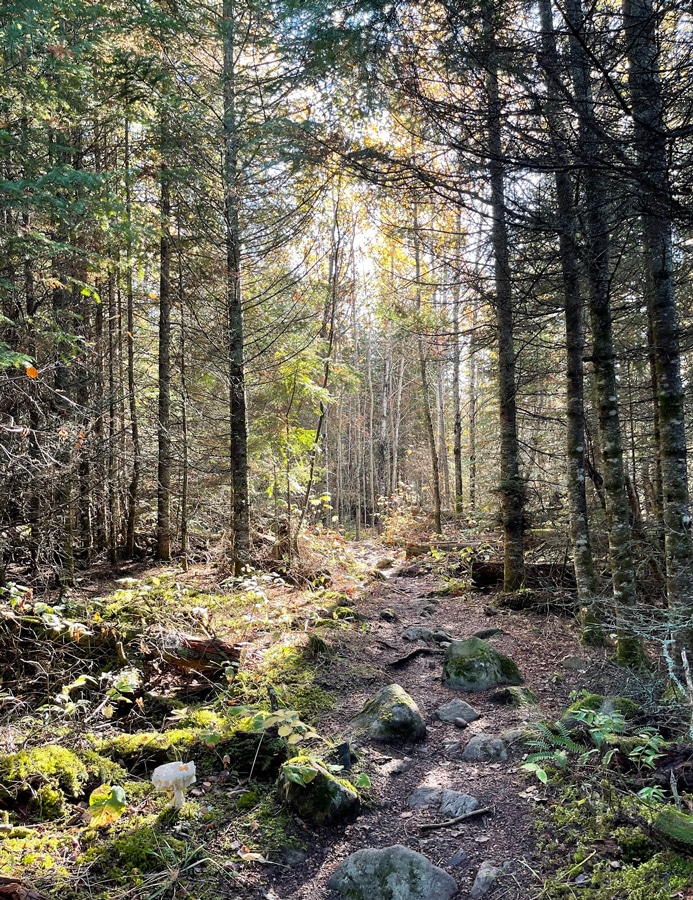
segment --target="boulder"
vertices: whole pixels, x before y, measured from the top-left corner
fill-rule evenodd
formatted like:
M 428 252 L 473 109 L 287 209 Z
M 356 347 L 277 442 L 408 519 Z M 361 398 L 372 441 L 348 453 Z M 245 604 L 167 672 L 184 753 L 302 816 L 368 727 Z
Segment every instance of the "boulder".
M 363 849 L 355 852 L 340 864 L 329 880 L 328 887 L 350 900 L 435 900 L 448 900 L 456 894 L 458 889 L 456 882 L 450 875 L 417 852 L 400 845 L 379 849 Z
M 326 824 L 340 821 L 359 811 L 360 803 L 358 792 L 348 781 L 334 777 L 319 761 L 309 757 L 298 756 L 289 760 L 281 767 L 278 783 L 279 790 L 285 801 L 302 819 L 317 824 Z
M 477 900 L 487 894 L 493 885 L 497 878 L 503 875 L 503 869 L 499 868 L 493 861 L 484 861 L 481 865 L 478 871 L 470 893 L 471 900 Z
M 393 684 L 383 688 L 365 704 L 363 708 L 351 721 L 351 727 L 355 733 L 370 739 L 395 743 L 413 743 L 421 741 L 427 736 L 425 723 L 416 703 L 410 695 L 398 684 Z
M 463 752 L 460 758 L 466 761 L 505 761 L 509 758 L 505 742 L 500 738 L 496 736 L 485 734 L 477 734 L 470 739 Z
M 449 687 L 470 691 L 482 691 L 498 685 L 518 685 L 522 683 L 522 677 L 514 661 L 498 652 L 486 642 L 476 637 L 472 637 L 466 640 L 452 642 L 446 650 L 443 671 L 443 680 Z
M 446 723 L 455 724 L 457 720 L 462 720 L 468 724 L 480 718 L 480 715 L 471 705 L 460 699 L 453 699 L 441 705 L 436 711 L 435 714 L 438 719 Z

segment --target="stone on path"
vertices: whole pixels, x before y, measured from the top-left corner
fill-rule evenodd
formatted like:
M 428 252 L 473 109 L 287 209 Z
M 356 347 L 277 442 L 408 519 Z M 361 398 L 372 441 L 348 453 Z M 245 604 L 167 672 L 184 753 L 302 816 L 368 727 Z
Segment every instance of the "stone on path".
M 403 634 L 404 639 L 411 642 L 420 641 L 431 642 L 433 639 L 433 631 L 427 627 L 413 625 L 408 627 Z
M 478 900 L 487 894 L 493 885 L 497 878 L 503 875 L 503 869 L 499 868 L 493 861 L 484 861 L 481 865 L 478 871 L 470 893 L 471 900 Z
M 466 746 L 461 756 L 461 760 L 470 761 L 507 761 L 508 755 L 506 744 L 502 739 L 496 736 L 487 734 L 477 734 L 472 737 Z
M 479 807 L 479 801 L 474 797 L 461 792 L 448 789 L 443 789 L 441 794 L 440 803 L 440 810 L 441 814 L 454 818 L 470 813 Z
M 399 617 L 395 611 L 390 607 L 386 607 L 381 610 L 380 614 L 380 618 L 385 621 L 392 622 L 397 622 L 399 619 Z
M 435 807 L 439 808 L 440 813 L 449 817 L 454 818 L 471 812 L 479 807 L 479 801 L 474 797 L 461 792 L 445 788 L 438 788 L 422 786 L 414 790 L 407 799 L 407 805 L 416 809 Z
M 460 848 L 447 862 L 445 866 L 453 868 L 461 866 L 466 864 L 468 860 L 468 853 L 464 849 Z
M 473 722 L 480 718 L 480 715 L 471 705 L 460 699 L 454 698 L 440 706 L 435 713 L 436 717 L 445 723 L 456 724 L 456 720 L 460 719 L 467 723 Z
M 486 642 L 475 637 L 462 641 L 454 641 L 446 650 L 443 671 L 443 682 L 453 688 L 471 691 L 482 691 L 495 686 L 504 684 L 517 685 L 522 684 L 522 678 L 514 661 L 498 652 Z
M 380 849 L 363 849 L 355 852 L 340 864 L 329 880 L 328 887 L 350 900 L 450 900 L 459 890 L 454 879 L 442 869 L 437 867 L 419 853 L 401 845 Z
M 410 695 L 398 684 L 393 684 L 383 688 L 365 704 L 363 708 L 351 721 L 351 728 L 358 734 L 366 738 L 395 743 L 413 743 L 421 741 L 427 736 L 425 723 L 416 703 Z
M 419 787 L 414 790 L 407 799 L 407 805 L 413 808 L 419 809 L 428 807 L 440 803 L 442 792 L 441 788 L 423 787 Z

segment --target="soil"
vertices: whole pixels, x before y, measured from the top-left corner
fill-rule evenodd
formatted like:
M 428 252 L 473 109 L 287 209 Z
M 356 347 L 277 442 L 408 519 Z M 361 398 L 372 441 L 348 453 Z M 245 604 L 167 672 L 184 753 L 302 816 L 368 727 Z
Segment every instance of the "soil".
M 487 896 L 519 900 L 536 896 L 542 881 L 542 862 L 535 850 L 536 809 L 545 799 L 539 786 L 518 769 L 523 749 L 511 748 L 508 762 L 475 763 L 459 760 L 460 750 L 450 751 L 450 744 L 459 743 L 461 750 L 475 733 L 498 734 L 538 718 L 556 719 L 570 702 L 571 691 L 582 689 L 610 694 L 617 692 L 639 693 L 638 679 L 609 662 L 604 650 L 581 647 L 575 621 L 560 615 L 491 610 L 488 594 L 472 592 L 449 598 L 433 596 L 440 580 L 430 575 L 403 577 L 395 575 L 382 582 L 373 582 L 353 606 L 363 617 L 362 628 L 352 630 L 342 637 L 338 658 L 320 678 L 320 684 L 336 692 L 339 699 L 334 709 L 318 724 L 321 734 L 339 737 L 347 731 L 349 720 L 380 687 L 397 682 L 413 696 L 428 724 L 426 741 L 414 747 L 375 745 L 362 748 L 372 782 L 369 805 L 353 823 L 337 828 L 311 831 L 308 855 L 291 867 L 273 869 L 254 896 L 301 900 L 336 897 L 326 886 L 330 875 L 343 859 L 358 849 L 402 844 L 425 855 L 431 862 L 446 869 L 458 882 L 461 898 L 468 896 L 480 863 L 491 859 L 507 872 Z M 410 624 L 445 630 L 457 640 L 488 628 L 501 629 L 489 642 L 517 663 L 526 684 L 539 698 L 538 706 L 517 708 L 496 705 L 488 698 L 495 692 L 467 693 L 450 689 L 441 683 L 442 654 L 420 654 L 402 666 L 391 665 L 417 647 L 432 646 L 404 641 L 402 634 Z M 423 824 L 444 820 L 434 809 L 410 809 L 406 798 L 420 786 L 447 787 L 474 796 L 491 812 L 451 827 L 422 832 Z M 482 716 L 463 730 L 435 719 L 435 708 L 455 696 L 468 701 Z M 577 668 L 564 668 L 561 662 L 568 656 L 584 662 Z M 398 621 L 390 622 L 380 618 L 385 607 L 395 612 Z M 396 774 L 402 759 L 407 772 Z

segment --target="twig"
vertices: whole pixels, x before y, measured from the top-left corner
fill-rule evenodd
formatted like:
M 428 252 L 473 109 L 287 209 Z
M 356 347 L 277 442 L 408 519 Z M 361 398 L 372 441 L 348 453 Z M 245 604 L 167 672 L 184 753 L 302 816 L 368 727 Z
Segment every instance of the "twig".
M 461 822 L 480 815 L 493 812 L 490 808 L 484 807 L 467 813 L 446 821 L 442 822 L 422 824 L 419 830 L 426 831 L 452 826 Z

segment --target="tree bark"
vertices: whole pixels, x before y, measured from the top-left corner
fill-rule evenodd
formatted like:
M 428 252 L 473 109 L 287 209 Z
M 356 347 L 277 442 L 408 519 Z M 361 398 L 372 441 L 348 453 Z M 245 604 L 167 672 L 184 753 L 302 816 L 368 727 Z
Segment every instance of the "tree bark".
M 569 173 L 561 118 L 565 113 L 560 100 L 559 87 L 559 65 L 553 21 L 551 0 L 539 0 L 542 34 L 543 65 L 546 73 L 547 89 L 546 117 L 551 131 L 556 168 L 555 179 L 558 214 L 559 249 L 563 286 L 566 344 L 566 419 L 567 479 L 571 542 L 579 603 L 587 611 L 583 618 L 583 640 L 589 643 L 600 642 L 602 631 L 594 625 L 597 594 L 588 518 L 585 483 L 584 365 L 583 304 L 580 287 L 579 257 L 576 236 L 576 213 L 573 200 L 574 190 L 573 180 Z
M 460 336 L 460 281 L 462 230 L 461 225 L 461 214 L 458 210 L 456 218 L 455 251 L 455 266 L 453 274 L 453 375 L 452 383 L 454 424 L 453 429 L 453 454 L 455 497 L 454 509 L 456 517 L 462 516 L 464 509 L 462 464 L 462 423 L 460 389 L 461 359 Z
M 691 652 L 693 645 L 690 617 L 693 606 L 693 546 L 691 542 L 691 518 L 688 486 L 685 423 L 685 401 L 680 368 L 680 349 L 675 290 L 667 142 L 663 116 L 662 86 L 659 76 L 656 18 L 651 0 L 624 0 L 623 13 L 629 64 L 629 83 L 634 123 L 634 136 L 640 176 L 640 196 L 645 258 L 651 286 L 651 313 L 657 390 L 667 589 L 670 610 L 679 619 L 674 627 L 685 629 L 685 635 L 680 636 L 679 645 Z
M 491 9 L 484 7 L 485 29 L 488 42 L 486 81 L 487 103 L 488 163 L 491 192 L 492 230 L 492 242 L 495 278 L 495 298 L 498 350 L 498 381 L 500 424 L 500 492 L 504 537 L 505 591 L 516 591 L 524 583 L 524 551 L 523 547 L 525 487 L 520 475 L 516 413 L 516 384 L 512 292 L 505 201 L 504 170 L 502 152 L 501 125 L 502 107 L 499 90 L 498 65 L 498 51 Z
M 157 467 L 157 559 L 167 561 L 171 556 L 171 526 L 170 519 L 171 497 L 171 445 L 170 424 L 171 348 L 171 286 L 170 282 L 172 245 L 170 231 L 170 173 L 165 159 L 167 138 L 165 121 L 162 121 L 162 155 L 160 197 L 160 229 L 159 329 L 158 336 L 158 408 L 157 431 L 158 446 Z
M 420 332 L 417 339 L 420 374 L 422 386 L 422 394 L 424 421 L 430 453 L 434 512 L 434 532 L 442 535 L 441 501 L 440 492 L 440 475 L 434 428 L 428 388 L 427 361 L 423 338 Z M 418 314 L 421 310 L 421 249 L 417 206 L 414 210 L 414 234 L 416 310 Z
M 590 82 L 589 63 L 584 42 L 584 19 L 580 0 L 567 0 L 566 9 L 571 36 L 570 49 L 573 82 L 578 118 L 581 159 L 583 163 L 587 244 L 586 251 L 589 285 L 589 307 L 593 346 L 592 354 L 598 405 L 599 435 L 602 455 L 613 591 L 617 617 L 632 612 L 637 598 L 628 503 L 625 482 L 610 303 L 609 226 L 607 213 L 608 189 L 601 174 L 601 164 Z M 643 659 L 642 643 L 634 637 L 629 623 L 619 622 L 618 659 L 623 664 L 641 664 Z
M 223 57 L 224 153 L 224 173 L 226 252 L 226 296 L 228 325 L 229 383 L 230 405 L 230 453 L 231 483 L 233 494 L 233 564 L 235 573 L 239 574 L 249 561 L 250 543 L 248 451 L 248 441 L 245 366 L 244 318 L 242 301 L 240 205 L 241 173 L 238 156 L 238 120 L 236 90 L 236 0 L 224 0 L 222 14 Z

